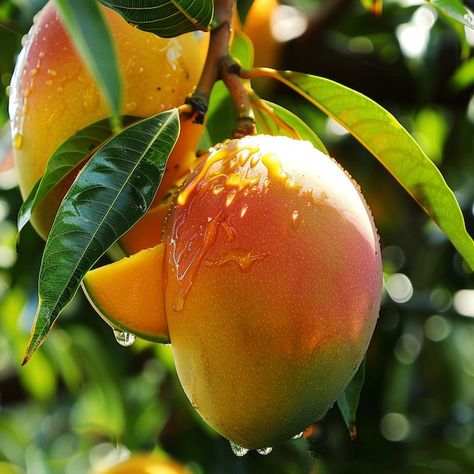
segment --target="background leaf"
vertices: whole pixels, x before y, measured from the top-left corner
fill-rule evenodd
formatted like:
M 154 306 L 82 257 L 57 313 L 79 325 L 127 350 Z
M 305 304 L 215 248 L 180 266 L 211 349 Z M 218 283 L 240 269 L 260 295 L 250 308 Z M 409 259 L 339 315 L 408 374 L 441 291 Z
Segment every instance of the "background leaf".
M 461 1 L 457 0 L 429 0 L 429 2 L 443 13 L 448 16 L 468 27 L 473 28 L 474 26 L 474 17 L 472 13 L 467 9 Z
M 75 294 L 84 275 L 118 238 L 143 216 L 151 204 L 162 177 L 169 156 L 179 135 L 179 116 L 177 108 L 151 117 L 129 127 L 112 139 L 95 154 L 83 169 L 62 202 L 47 241 L 40 269 L 39 288 L 39 301 L 31 338 L 24 363 L 43 341 L 62 310 Z
M 338 122 L 345 128 L 380 161 L 443 231 L 470 266 L 474 270 L 474 242 L 466 230 L 463 216 L 453 192 L 449 188 L 439 170 L 425 154 L 413 138 L 391 114 L 372 100 L 353 90 L 328 79 L 289 71 L 280 71 L 275 77 L 272 72 L 268 74 L 281 80 Z
M 36 207 L 44 198 L 49 193 L 67 176 L 94 153 L 95 149 L 113 134 L 109 119 L 104 119 L 80 130 L 58 147 L 48 161 L 44 176 L 37 182 L 23 203 L 18 214 L 18 231 L 20 232 L 29 220 Z M 139 119 L 125 116 L 124 123 L 127 125 Z
M 474 85 L 474 58 L 471 58 L 463 63 L 456 71 L 451 80 L 450 85 L 454 90 L 459 91 L 463 90 Z
M 235 31 L 231 48 L 231 54 L 234 58 L 238 59 L 242 67 L 249 68 L 253 66 L 254 58 L 254 50 L 253 45 L 250 39 L 241 30 L 237 29 Z
M 337 404 L 342 415 L 345 423 L 349 431 L 351 438 L 355 439 L 357 435 L 356 426 L 356 415 L 361 393 L 365 379 L 365 358 L 362 362 L 353 378 L 349 384 L 337 399 Z
M 142 30 L 150 32 L 162 37 L 174 37 L 187 32 L 198 30 L 202 30 L 207 31 L 213 18 L 214 6 L 213 0 L 201 0 L 197 1 L 191 0 L 100 0 L 101 3 L 115 10 L 123 16 L 128 22 Z
M 106 24 L 101 10 L 96 0 L 56 0 L 61 17 L 73 40 L 74 44 L 97 83 L 109 107 L 114 119 L 114 127 L 119 127 L 119 116 L 122 104 L 123 90 L 120 71 L 118 65 L 116 50 L 109 30 Z

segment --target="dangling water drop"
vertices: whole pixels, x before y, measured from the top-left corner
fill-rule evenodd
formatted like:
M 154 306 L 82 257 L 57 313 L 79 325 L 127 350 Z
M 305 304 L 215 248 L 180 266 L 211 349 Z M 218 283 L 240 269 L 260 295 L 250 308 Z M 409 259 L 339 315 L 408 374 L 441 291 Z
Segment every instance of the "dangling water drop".
M 303 435 L 303 431 L 299 433 L 292 437 L 291 439 L 294 440 L 300 439 Z
M 257 453 L 259 453 L 261 455 L 267 455 L 271 453 L 272 451 L 272 447 L 265 447 L 267 448 L 263 448 L 257 449 Z
M 132 345 L 135 341 L 136 338 L 134 334 L 130 333 L 117 329 L 113 329 L 114 335 L 117 342 L 119 344 L 124 347 L 128 347 Z
M 233 452 L 236 456 L 241 457 L 245 456 L 247 454 L 249 450 L 246 448 L 242 447 L 231 441 L 229 441 L 231 448 Z
M 15 133 L 14 137 L 13 138 L 13 145 L 15 149 L 19 150 L 22 148 L 23 142 L 23 135 L 20 133 Z

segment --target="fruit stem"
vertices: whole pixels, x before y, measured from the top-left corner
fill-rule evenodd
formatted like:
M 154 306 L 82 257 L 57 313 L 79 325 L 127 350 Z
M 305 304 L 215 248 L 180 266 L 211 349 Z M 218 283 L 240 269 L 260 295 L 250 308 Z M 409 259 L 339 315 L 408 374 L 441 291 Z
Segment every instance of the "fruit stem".
M 256 133 L 255 123 L 248 92 L 239 76 L 240 66 L 230 55 L 230 45 L 233 34 L 232 20 L 237 0 L 215 0 L 215 17 L 218 25 L 211 31 L 208 53 L 201 78 L 192 95 L 185 102 L 191 105 L 195 112 L 194 122 L 203 123 L 207 112 L 211 91 L 217 80 L 221 79 L 229 91 L 237 112 L 237 126 L 233 133 L 235 138 Z
M 240 65 L 230 56 L 221 59 L 222 64 L 221 77 L 230 94 L 236 109 L 237 115 L 237 125 L 233 132 L 233 138 L 242 138 L 243 136 L 256 134 L 256 129 L 254 115 L 248 90 L 239 76 L 240 72 Z

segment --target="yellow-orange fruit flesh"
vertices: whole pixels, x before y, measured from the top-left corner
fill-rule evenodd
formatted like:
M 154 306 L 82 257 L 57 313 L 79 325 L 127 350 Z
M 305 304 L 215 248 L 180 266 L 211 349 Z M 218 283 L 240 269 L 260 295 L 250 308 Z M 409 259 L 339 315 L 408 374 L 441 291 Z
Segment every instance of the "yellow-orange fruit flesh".
M 150 454 L 134 454 L 128 459 L 107 469 L 93 471 L 91 474 L 191 474 L 191 471 L 184 466 L 172 460 L 158 458 L 157 456 Z
M 111 115 L 96 85 L 74 48 L 61 22 L 54 3 L 50 1 L 39 14 L 20 55 L 11 84 L 10 112 L 15 158 L 22 195 L 26 197 L 33 186 L 43 175 L 47 161 L 57 147 L 80 129 Z M 142 31 L 128 24 L 120 15 L 104 7 L 103 11 L 116 45 L 124 87 L 123 114 L 146 117 L 182 104 L 197 82 L 203 66 L 208 42 L 207 34 L 200 37 L 193 33 L 170 39 L 164 39 Z M 55 213 L 66 189 L 58 189 L 35 212 L 33 222 L 40 235 L 46 237 Z M 182 140 L 189 144 L 183 148 L 193 151 L 198 144 L 201 126 L 194 124 L 191 141 L 183 135 Z M 179 156 L 170 157 L 170 166 L 182 160 Z
M 95 309 L 105 320 L 117 328 L 129 332 L 146 339 L 158 342 L 169 342 L 169 337 L 164 311 L 162 284 L 163 244 L 143 250 L 136 254 L 88 272 L 83 281 L 84 292 Z
M 271 446 L 295 435 L 324 414 L 351 379 L 364 356 L 378 316 L 382 281 L 380 250 L 377 233 L 365 201 L 352 181 L 334 161 L 313 148 L 311 144 L 282 137 L 255 136 L 228 142 L 212 151 L 204 165 L 195 170 L 178 198 L 167 224 L 164 270 L 166 316 L 178 374 L 185 392 L 202 417 L 219 433 L 247 449 Z

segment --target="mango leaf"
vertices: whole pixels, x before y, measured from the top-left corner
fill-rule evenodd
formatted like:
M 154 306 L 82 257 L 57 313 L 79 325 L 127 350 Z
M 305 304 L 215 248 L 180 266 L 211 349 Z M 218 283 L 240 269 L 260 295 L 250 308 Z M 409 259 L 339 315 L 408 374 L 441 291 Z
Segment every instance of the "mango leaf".
M 293 138 L 310 141 L 315 148 L 328 155 L 330 155 L 323 143 L 313 130 L 302 120 L 297 116 L 288 110 L 281 106 L 265 100 L 257 99 L 252 94 L 251 98 L 252 106 L 255 116 L 256 124 L 258 133 L 262 133 L 272 135 L 281 135 Z
M 450 81 L 450 85 L 455 91 L 460 91 L 472 86 L 474 83 L 474 57 L 465 62 L 458 68 L 453 76 Z
M 242 67 L 249 68 L 253 66 L 254 58 L 254 48 L 252 42 L 247 35 L 240 30 L 236 29 L 233 39 L 231 49 L 231 53 L 232 57 L 238 59 Z
M 74 135 L 61 144 L 55 151 L 48 161 L 44 176 L 37 182 L 27 197 L 19 210 L 17 224 L 19 233 L 30 219 L 31 215 L 39 203 L 66 177 L 93 154 L 96 148 L 113 135 L 113 131 L 110 126 L 110 119 L 104 119 L 86 127 L 80 130 Z M 126 125 L 138 120 L 138 118 L 124 117 L 123 120 Z
M 71 36 L 81 56 L 98 85 L 111 111 L 114 129 L 119 127 L 119 116 L 122 104 L 123 90 L 120 71 L 118 65 L 117 56 L 112 37 L 101 10 L 96 0 L 56 0 L 57 6 L 65 25 Z
M 275 71 L 263 68 L 259 74 L 276 78 L 293 89 L 343 126 L 364 146 L 372 153 L 399 182 L 443 231 L 472 269 L 474 269 L 474 242 L 466 230 L 464 219 L 456 198 L 438 169 L 425 154 L 417 143 L 395 118 L 389 112 L 367 97 L 349 88 L 328 79 L 289 71 Z
M 245 24 L 246 19 L 249 12 L 254 2 L 254 0 L 238 0 L 237 3 L 237 10 L 241 24 Z
M 198 30 L 202 30 L 207 31 L 213 18 L 214 8 L 214 4 L 213 0 L 98 0 L 103 4 L 113 9 L 122 15 L 128 22 L 142 30 L 153 33 L 162 37 L 174 37 L 187 32 Z
M 468 27 L 473 28 L 474 26 L 474 17 L 472 13 L 467 9 L 461 1 L 457 0 L 426 0 L 430 3 L 444 14 L 453 19 Z
M 169 156 L 179 135 L 179 116 L 177 108 L 136 123 L 115 136 L 96 152 L 82 170 L 66 195 L 60 207 L 46 244 L 40 269 L 39 284 L 39 300 L 31 337 L 23 363 L 27 362 L 33 353 L 42 343 L 62 310 L 74 296 L 85 274 L 116 240 L 143 216 L 150 206 L 161 180 Z
M 356 415 L 362 389 L 365 379 L 365 359 L 364 359 L 350 383 L 340 395 L 337 400 L 337 404 L 342 415 L 345 423 L 349 431 L 351 438 L 354 439 L 357 437 L 356 422 Z

